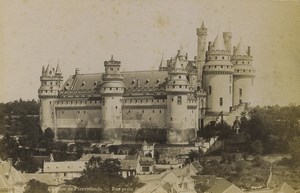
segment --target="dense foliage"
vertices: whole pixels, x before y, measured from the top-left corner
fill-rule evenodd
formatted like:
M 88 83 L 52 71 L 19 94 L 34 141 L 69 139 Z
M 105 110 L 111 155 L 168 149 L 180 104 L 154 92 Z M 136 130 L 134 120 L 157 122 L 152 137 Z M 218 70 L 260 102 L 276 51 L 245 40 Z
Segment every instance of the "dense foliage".
M 25 186 L 25 190 L 24 193 L 51 193 L 48 190 L 48 185 L 46 184 L 33 179 L 28 182 L 26 188 Z
M 205 165 L 202 171 L 202 174 L 207 175 L 215 175 L 224 178 L 238 186 L 246 189 L 250 189 L 252 185 L 253 186 L 260 186 L 265 187 L 269 174 L 270 164 L 262 159 L 260 156 L 256 156 L 252 161 L 246 160 L 237 160 L 235 156 L 231 156 L 223 156 L 227 158 L 225 160 L 224 157 L 220 163 L 216 162 L 212 162 Z
M 256 155 L 262 154 L 283 153 L 292 153 L 293 143 L 299 143 L 300 131 L 300 106 L 290 106 L 288 107 L 272 106 L 266 107 L 255 107 L 246 114 L 243 114 L 237 129 L 229 126 L 226 122 L 217 123 L 213 122 L 204 127 L 202 134 L 204 138 L 208 139 L 212 137 L 218 136 L 220 140 L 225 139 L 230 142 L 233 142 L 233 146 L 228 148 L 229 151 L 234 149 L 234 151 L 245 152 Z M 237 137 L 236 133 L 239 133 L 239 137 L 243 139 L 243 144 L 237 144 Z
M 96 158 L 92 157 L 87 164 L 82 176 L 69 181 L 69 185 L 70 184 L 80 187 L 96 187 L 94 188 L 100 187 L 106 192 L 112 192 L 119 188 L 129 190 L 131 190 L 127 192 L 133 192 L 135 188 L 139 187 L 141 185 L 134 176 L 124 179 L 121 175 L 121 168 L 120 161 L 116 159 L 111 159 L 101 160 L 101 158 Z

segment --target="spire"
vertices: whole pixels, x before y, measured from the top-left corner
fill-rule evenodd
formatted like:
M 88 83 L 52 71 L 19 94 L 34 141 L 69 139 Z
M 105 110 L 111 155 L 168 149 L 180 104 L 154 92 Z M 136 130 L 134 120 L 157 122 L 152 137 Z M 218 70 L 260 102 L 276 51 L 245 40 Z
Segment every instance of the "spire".
M 236 49 L 235 54 L 236 56 L 240 56 L 247 55 L 247 53 L 243 44 L 242 40 L 240 38 L 240 41 Z
M 220 41 L 220 37 L 221 36 L 217 35 L 213 43 L 212 49 L 210 50 L 226 50 L 224 43 L 221 39 Z
M 48 64 L 46 70 L 45 75 L 49 75 L 49 73 L 51 69 L 50 64 Z
M 112 53 L 110 61 L 114 61 L 113 55 Z
M 59 60 L 56 68 L 56 73 L 57 75 L 61 75 L 62 74 L 61 71 L 59 63 Z
M 180 64 L 180 62 L 179 57 L 176 57 L 176 58 L 174 66 L 175 71 L 177 69 L 181 69 L 182 67 Z
M 201 28 L 202 29 L 204 29 L 205 28 L 204 21 L 202 21 Z
M 163 54 L 161 58 L 160 68 L 165 67 L 165 63 L 164 56 Z

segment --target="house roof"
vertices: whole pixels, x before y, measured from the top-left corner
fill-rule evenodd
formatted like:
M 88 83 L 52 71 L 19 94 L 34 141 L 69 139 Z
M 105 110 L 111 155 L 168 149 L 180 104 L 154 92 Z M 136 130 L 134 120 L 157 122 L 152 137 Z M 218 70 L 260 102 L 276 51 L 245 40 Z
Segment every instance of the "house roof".
M 121 169 L 124 170 L 135 170 L 137 168 L 138 160 L 122 160 L 120 161 L 121 163 Z
M 243 191 L 236 186 L 230 182 L 224 179 L 224 180 L 219 181 L 209 189 L 208 188 L 207 192 L 212 193 L 243 193 Z
M 150 163 L 150 165 L 154 164 L 154 160 L 150 157 L 141 157 L 139 163 L 142 165 L 146 165 L 144 164 L 149 165 Z
M 2 177 L 1 182 L 2 180 L 1 185 L 6 186 L 14 186 L 16 184 L 24 184 L 24 178 L 21 173 L 14 168 L 9 162 L 4 161 L 0 161 L 0 176 Z
M 278 193 L 295 193 L 296 191 L 288 184 L 284 182 L 275 192 Z
M 45 162 L 44 165 L 43 169 L 44 173 L 54 173 L 75 172 L 82 172 L 85 168 L 86 161 L 63 161 L 61 162 Z
M 111 159 L 115 159 L 122 160 L 126 158 L 126 155 L 122 155 L 108 154 L 86 154 L 82 156 L 79 160 L 80 161 L 88 161 L 93 157 L 97 158 L 100 157 L 101 157 L 102 160 Z

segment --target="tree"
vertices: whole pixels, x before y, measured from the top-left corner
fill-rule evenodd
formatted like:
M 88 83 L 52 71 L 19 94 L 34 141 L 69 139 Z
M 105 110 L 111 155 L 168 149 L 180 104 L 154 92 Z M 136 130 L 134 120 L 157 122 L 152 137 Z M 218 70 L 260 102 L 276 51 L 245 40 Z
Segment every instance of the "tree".
M 45 148 L 47 154 L 51 153 L 53 147 L 54 139 L 54 134 L 51 128 L 47 128 L 44 132 L 41 138 L 40 142 L 40 146 L 41 148 Z
M 253 154 L 257 155 L 261 155 L 263 152 L 263 148 L 262 144 L 260 140 L 257 140 L 251 143 L 251 150 Z
M 69 182 L 72 184 L 81 187 L 101 187 L 104 191 L 108 192 L 112 192 L 112 187 L 116 188 L 121 187 L 130 187 L 134 188 L 138 186 L 138 182 L 133 178 L 124 179 L 121 175 L 121 168 L 120 161 L 116 159 L 108 159 L 104 160 L 104 161 L 99 158 L 92 157 L 86 165 L 86 169 L 84 171 L 82 176 L 71 181 Z
M 198 150 L 199 151 L 193 150 L 191 150 L 188 155 L 190 160 L 192 161 L 190 162 L 199 161 L 201 156 L 203 153 L 202 151 Z
M 154 152 L 154 157 L 157 164 L 159 161 L 160 156 L 160 152 L 156 150 Z
M 36 180 L 32 179 L 33 180 L 30 180 L 25 188 L 25 189 L 24 193 L 51 193 L 48 190 L 48 185 L 44 183 L 40 182 Z
M 216 131 L 216 135 L 219 136 L 219 139 L 227 139 L 232 135 L 234 134 L 234 130 L 232 129 L 230 125 L 229 125 L 224 121 L 217 123 L 215 126 L 214 130 Z

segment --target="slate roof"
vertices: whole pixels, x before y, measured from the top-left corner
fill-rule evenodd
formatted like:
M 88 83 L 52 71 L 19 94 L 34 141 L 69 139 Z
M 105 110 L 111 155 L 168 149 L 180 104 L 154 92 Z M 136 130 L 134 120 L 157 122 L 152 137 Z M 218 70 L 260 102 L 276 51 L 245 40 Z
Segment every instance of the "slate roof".
M 168 71 L 151 70 L 149 71 L 132 71 L 120 72 L 123 76 L 123 82 L 128 91 L 131 93 L 135 91 L 145 91 L 149 92 L 158 90 L 164 90 L 167 78 L 168 78 Z M 98 93 L 100 84 L 104 81 L 102 79 L 103 73 L 94 73 L 90 74 L 85 74 L 71 75 L 65 82 L 62 87 L 61 94 L 74 93 Z M 126 89 L 125 92 L 126 95 Z

